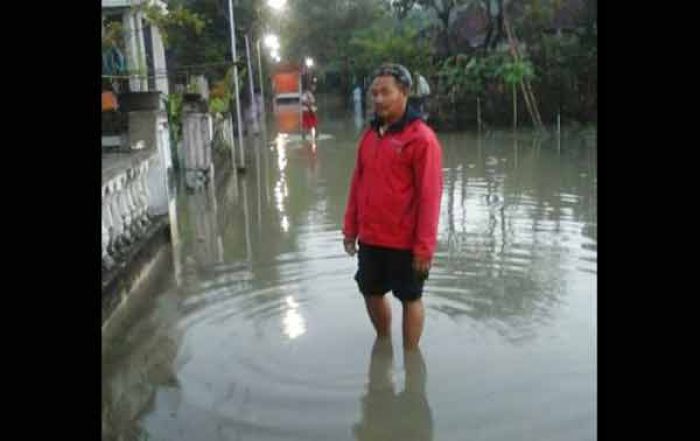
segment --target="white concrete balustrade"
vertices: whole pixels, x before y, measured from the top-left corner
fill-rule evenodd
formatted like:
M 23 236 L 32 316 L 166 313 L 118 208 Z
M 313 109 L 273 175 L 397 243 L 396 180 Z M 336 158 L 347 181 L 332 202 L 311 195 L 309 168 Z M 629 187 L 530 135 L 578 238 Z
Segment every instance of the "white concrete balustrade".
M 152 199 L 148 181 L 150 174 L 154 172 L 161 173 L 162 168 L 155 169 L 152 163 L 161 161 L 160 155 L 154 154 L 127 168 L 102 184 L 102 218 L 101 222 L 102 246 L 102 265 L 107 269 L 113 268 L 116 262 L 123 260 L 128 248 L 139 240 L 143 238 L 152 222 L 154 212 L 151 208 L 159 205 L 163 202 Z M 156 184 L 163 181 L 160 179 L 151 179 Z

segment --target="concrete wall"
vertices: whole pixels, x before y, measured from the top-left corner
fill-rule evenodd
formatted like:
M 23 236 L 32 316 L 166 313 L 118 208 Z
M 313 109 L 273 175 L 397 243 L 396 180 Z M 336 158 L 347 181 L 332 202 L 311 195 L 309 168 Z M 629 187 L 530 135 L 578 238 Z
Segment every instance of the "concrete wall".
M 190 188 L 198 188 L 210 180 L 213 169 L 212 160 L 213 120 L 207 110 L 205 101 L 194 103 L 185 103 L 183 107 L 182 119 L 183 141 L 183 166 L 185 173 L 185 183 Z

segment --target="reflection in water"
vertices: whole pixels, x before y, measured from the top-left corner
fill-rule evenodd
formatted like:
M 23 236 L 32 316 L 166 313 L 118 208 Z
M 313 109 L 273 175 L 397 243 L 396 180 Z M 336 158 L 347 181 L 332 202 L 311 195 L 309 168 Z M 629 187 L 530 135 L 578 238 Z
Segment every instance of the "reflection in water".
M 178 407 L 180 399 L 180 386 L 175 371 L 176 365 L 175 361 L 181 342 L 181 332 L 173 326 L 178 320 L 178 298 L 175 290 L 170 290 L 165 286 L 160 287 L 167 291 L 154 303 L 148 303 L 139 307 L 153 308 L 154 312 L 149 320 L 134 322 L 128 319 L 103 335 L 102 346 L 109 349 L 102 358 L 102 439 L 106 441 L 128 439 L 141 439 L 143 432 L 139 419 L 152 408 L 155 401 L 165 402 L 167 406 Z
M 170 223 L 170 232 L 173 260 L 174 279 L 177 286 L 181 286 L 182 282 L 182 247 L 180 230 L 177 212 L 177 206 L 176 189 L 174 188 L 170 191 L 171 197 L 168 206 L 168 215 Z
M 241 189 L 243 197 L 244 225 L 245 230 L 244 230 L 246 245 L 246 259 L 249 265 L 252 265 L 253 252 L 251 235 L 250 220 L 250 214 L 248 198 L 248 185 L 247 180 L 242 180 L 241 185 Z
M 265 151 L 265 143 L 264 139 L 260 137 L 256 137 L 254 141 L 255 153 L 255 160 L 256 168 L 255 166 L 257 203 L 257 218 L 258 234 L 260 234 L 262 230 L 262 181 L 261 158 L 261 151 Z M 263 136 L 266 136 L 266 132 L 263 128 Z
M 306 170 L 307 184 L 311 188 L 315 188 L 315 182 L 318 177 L 320 171 L 319 164 L 318 145 L 315 139 L 304 142 L 302 145 L 301 154 L 303 156 L 307 166 Z
M 190 217 L 195 218 L 195 229 L 197 237 L 195 248 L 195 253 L 201 266 L 210 266 L 224 261 L 224 246 L 221 240 L 221 234 L 219 234 L 218 215 L 218 206 L 216 202 L 216 196 L 213 181 L 211 181 L 205 191 L 197 192 L 191 197 L 187 198 Z
M 192 229 L 194 234 L 187 238 L 186 244 L 188 258 L 185 263 L 195 264 L 198 269 L 202 270 L 223 262 L 223 244 L 218 221 L 218 206 L 213 182 L 211 180 L 206 187 L 194 191 L 187 196 L 183 209 L 186 210 L 187 216 L 183 216 L 187 221 L 182 222 L 182 228 Z
M 278 158 L 277 162 L 279 173 L 279 178 L 274 188 L 275 196 L 276 206 L 281 218 L 280 225 L 285 233 L 289 231 L 289 221 L 285 212 L 284 201 L 289 195 L 289 190 L 287 185 L 286 174 L 285 172 L 287 164 L 286 142 L 288 137 L 285 133 L 279 133 L 275 141 Z
M 453 318 L 465 315 L 489 325 L 513 343 L 520 343 L 536 337 L 536 331 L 555 317 L 554 312 L 571 271 L 580 266 L 577 255 L 592 246 L 585 233 L 594 224 L 595 214 L 584 206 L 595 206 L 595 193 L 567 188 L 558 169 L 551 169 L 545 158 L 540 157 L 541 139 L 534 137 L 531 148 L 523 156 L 517 135 L 513 135 L 510 161 L 506 149 L 498 147 L 499 140 L 484 140 L 476 138 L 476 159 L 447 160 L 437 261 L 431 293 L 441 300 L 429 306 Z M 595 255 L 585 271 L 595 273 Z M 590 153 L 585 167 L 595 170 Z M 445 152 L 450 156 L 449 142 Z
M 413 351 L 404 351 L 405 380 L 403 390 L 396 395 L 393 377 L 393 349 L 390 339 L 376 339 L 373 347 L 369 366 L 366 393 L 361 400 L 361 421 L 352 427 L 356 441 L 369 441 L 410 440 L 421 441 L 433 439 L 433 422 L 431 409 L 426 397 L 426 389 L 427 369 L 420 349 Z
M 288 106 L 277 106 L 275 113 L 275 125 L 279 133 L 298 133 L 301 129 L 301 116 L 299 106 L 290 105 Z
M 294 297 L 290 295 L 285 298 L 287 309 L 283 318 L 284 332 L 290 339 L 294 339 L 305 333 L 306 331 L 305 323 L 303 318 L 299 312 L 299 304 L 295 301 Z

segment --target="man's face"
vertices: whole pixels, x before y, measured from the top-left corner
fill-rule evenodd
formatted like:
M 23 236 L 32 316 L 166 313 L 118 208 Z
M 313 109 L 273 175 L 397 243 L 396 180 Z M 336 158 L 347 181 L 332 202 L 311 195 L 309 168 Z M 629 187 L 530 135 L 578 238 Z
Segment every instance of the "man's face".
M 394 77 L 390 76 L 380 76 L 375 78 L 370 88 L 374 105 L 374 110 L 380 118 L 386 121 L 392 121 L 401 117 L 405 110 L 407 99 L 407 95 L 399 85 Z

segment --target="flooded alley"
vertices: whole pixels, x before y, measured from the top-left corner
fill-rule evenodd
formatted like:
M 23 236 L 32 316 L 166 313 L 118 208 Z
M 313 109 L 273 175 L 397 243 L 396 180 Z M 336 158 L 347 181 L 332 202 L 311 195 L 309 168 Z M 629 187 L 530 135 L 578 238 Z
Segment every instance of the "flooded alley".
M 206 188 L 189 192 L 180 184 L 170 215 L 172 235 L 171 264 L 116 314 L 102 341 L 102 418 L 103 440 L 464 440 L 495 441 L 596 440 L 597 183 L 595 130 L 564 130 L 560 143 L 551 135 L 509 131 L 437 133 L 443 148 L 444 185 L 435 262 L 425 289 L 426 322 L 419 352 L 404 355 L 401 343 L 401 305 L 393 298 L 392 345 L 377 343 L 354 279 L 356 258 L 345 255 L 340 230 L 362 122 L 347 112 L 320 107 L 319 138 L 314 144 L 294 133 L 279 134 L 270 116 L 266 135 L 248 139 L 246 172 L 216 170 L 217 175 Z

